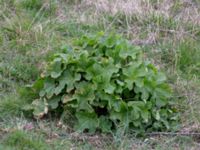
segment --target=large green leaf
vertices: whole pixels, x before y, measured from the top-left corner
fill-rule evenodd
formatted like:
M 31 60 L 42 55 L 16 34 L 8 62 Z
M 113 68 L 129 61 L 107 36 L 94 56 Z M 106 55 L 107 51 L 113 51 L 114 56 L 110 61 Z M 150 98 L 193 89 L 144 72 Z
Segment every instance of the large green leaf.
M 94 133 L 95 132 L 97 127 L 98 127 L 99 121 L 98 123 L 98 119 L 95 113 L 91 113 L 79 111 L 79 112 L 76 113 L 76 118 L 78 119 L 78 123 L 75 127 L 75 129 L 81 132 L 83 132 L 86 128 L 87 130 L 88 128 L 89 132 Z
M 110 119 L 115 122 L 119 120 L 121 123 L 122 124 L 127 127 L 128 127 L 130 122 L 131 122 L 131 117 L 130 119 L 131 115 L 130 112 L 126 103 L 122 101 L 123 102 L 121 102 L 116 106 L 114 106 L 114 108 L 110 113 Z
M 46 114 L 48 113 L 48 104 L 46 100 L 47 99 L 45 99 L 39 98 L 41 99 L 37 99 L 32 102 L 32 105 L 34 109 L 33 113 L 36 118 L 41 118 Z
M 63 95 L 61 99 L 62 101 L 62 103 L 66 104 L 67 103 L 74 100 L 73 95 L 71 94 L 65 94 L 67 95 Z
M 41 93 L 39 93 L 42 98 L 46 93 L 47 98 L 51 98 L 54 94 L 55 86 L 55 81 L 54 80 L 50 78 L 46 78 L 44 81 L 44 88 L 39 92 Z
M 47 101 L 47 102 L 51 109 L 56 109 L 59 105 L 60 100 L 61 102 L 61 97 L 57 96 L 56 96 L 48 100 Z
M 100 116 L 99 121 L 99 127 L 102 131 L 103 132 L 107 133 L 110 132 L 111 132 L 112 122 L 110 121 L 108 116 Z
M 87 83 L 86 81 L 81 81 L 83 82 L 77 83 L 75 84 L 76 92 L 75 90 L 74 98 L 78 99 L 80 101 L 84 101 L 82 100 L 89 101 L 93 101 L 95 98 L 94 91 L 96 90 L 96 86 L 95 85 L 91 83 Z
M 60 76 L 63 70 L 62 69 L 62 59 L 61 58 L 58 58 L 54 59 L 54 60 L 51 64 L 49 71 L 52 72 L 50 74 L 52 78 L 56 78 Z
M 149 112 L 147 109 L 143 109 L 142 111 L 141 109 L 141 116 L 143 120 L 147 123 L 148 122 L 150 113 Z
M 121 48 L 119 55 L 121 58 L 125 59 L 129 56 L 133 59 L 135 60 L 137 56 L 137 55 L 141 50 L 139 49 L 141 48 L 136 46 L 134 47 L 128 44 L 129 43 L 125 40 L 119 45 L 121 46 L 120 50 Z
M 143 86 L 141 85 L 142 83 L 141 78 L 146 76 L 147 74 L 147 70 L 143 65 L 141 61 L 137 61 L 139 62 L 136 62 L 132 64 L 131 63 L 128 67 L 124 68 L 123 69 L 123 73 L 125 76 L 125 81 L 128 89 L 131 90 L 133 89 L 133 83 L 135 83 L 140 86 Z
M 92 103 L 95 98 L 94 90 L 96 89 L 95 85 L 93 84 L 88 84 L 88 83 L 84 81 L 79 83 L 78 83 L 75 85 L 76 89 L 76 91 L 73 97 L 73 99 L 77 99 L 78 103 L 78 109 L 81 110 L 87 110 L 89 112 L 93 112 L 93 109 L 91 105 L 89 104 Z
M 81 75 L 77 73 L 70 72 L 70 70 L 66 70 L 62 73 L 64 74 L 58 79 L 59 83 L 60 84 L 56 87 L 55 92 L 55 94 L 59 94 L 66 85 L 67 87 L 67 92 L 69 92 L 74 89 L 74 86 L 75 82 L 80 80 L 81 79 Z

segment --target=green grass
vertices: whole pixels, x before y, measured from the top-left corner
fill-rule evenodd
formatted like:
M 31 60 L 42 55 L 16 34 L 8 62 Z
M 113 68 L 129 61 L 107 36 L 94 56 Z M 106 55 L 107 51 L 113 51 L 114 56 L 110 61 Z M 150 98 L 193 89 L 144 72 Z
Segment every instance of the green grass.
M 181 73 L 185 75 L 185 77 L 195 76 L 199 78 L 200 76 L 200 46 L 199 41 L 197 41 L 191 40 L 193 41 L 188 40 L 186 41 L 184 41 L 178 45 L 178 50 L 177 48 L 178 54 L 178 59 L 177 64 L 178 68 L 183 72 Z
M 4 147 L 10 149 L 22 149 L 41 150 L 49 149 L 50 148 L 46 143 L 45 145 L 45 141 L 43 137 L 37 136 L 33 134 L 25 133 L 27 132 L 22 131 L 18 130 L 20 131 L 15 131 L 9 134 L 3 139 L 2 145 L 3 149 Z
M 20 116 L 18 115 L 22 114 L 22 110 L 23 106 L 27 103 L 23 101 L 18 98 L 17 94 L 13 95 L 15 94 L 12 95 L 5 95 L 5 97 L 1 99 L 0 106 L 0 117 L 1 119 L 4 118 L 12 116 Z
M 114 138 L 108 140 L 107 136 L 97 135 L 92 136 L 84 135 L 79 135 L 75 138 L 68 130 L 70 130 L 66 122 L 65 127 L 61 128 L 55 125 L 59 122 L 53 118 L 45 121 L 33 120 L 24 116 L 22 109 L 32 98 L 28 95 L 20 96 L 20 93 L 24 93 L 23 87 L 34 82 L 45 67 L 47 60 L 50 59 L 53 53 L 58 52 L 61 46 L 69 44 L 72 39 L 80 36 L 86 33 L 92 33 L 103 30 L 107 32 L 114 31 L 122 34 L 132 42 L 141 45 L 147 58 L 155 64 L 159 68 L 167 74 L 169 82 L 174 90 L 174 98 L 178 103 L 176 107 L 180 109 L 181 115 L 181 131 L 200 132 L 199 128 L 200 122 L 200 113 L 199 109 L 200 105 L 200 46 L 199 42 L 200 34 L 200 25 L 193 21 L 196 16 L 190 15 L 191 20 L 185 21 L 179 17 L 182 10 L 189 9 L 195 10 L 200 16 L 199 4 L 198 0 L 190 2 L 195 5 L 189 5 L 181 1 L 176 1 L 171 3 L 170 12 L 168 17 L 159 12 L 155 7 L 159 7 L 164 1 L 152 0 L 146 6 L 152 6 L 150 10 L 142 10 L 142 12 L 151 12 L 146 14 L 146 13 L 129 15 L 123 12 L 119 12 L 114 15 L 105 11 L 97 5 L 65 0 L 59 1 L 51 0 L 51 5 L 49 0 L 1 0 L 0 3 L 0 149 L 10 150 L 17 149 L 53 149 L 58 150 L 74 148 L 79 149 L 155 149 L 198 149 L 199 143 L 198 138 L 185 136 L 151 136 L 144 139 L 139 139 L 129 135 L 120 134 L 111 136 Z M 38 125 L 34 130 L 26 131 L 22 128 L 28 121 Z M 59 135 L 54 138 L 50 138 L 50 133 L 55 133 Z M 98 140 L 95 136 L 102 137 Z M 22 117 L 24 119 L 17 119 Z M 148 9 L 148 7 L 143 8 Z

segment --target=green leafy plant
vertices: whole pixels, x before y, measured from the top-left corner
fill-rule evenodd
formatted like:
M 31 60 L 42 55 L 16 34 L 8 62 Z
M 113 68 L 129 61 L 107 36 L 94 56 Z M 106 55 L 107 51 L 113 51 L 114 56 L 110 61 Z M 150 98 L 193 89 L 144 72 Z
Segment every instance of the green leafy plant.
M 132 128 L 134 130 L 138 132 L 151 131 L 171 130 L 177 125 L 178 117 L 176 110 L 173 106 L 173 102 L 171 89 L 167 84 L 165 75 L 157 70 L 150 62 L 144 60 L 140 47 L 132 45 L 129 42 L 118 35 L 112 34 L 106 34 L 102 32 L 95 35 L 82 36 L 82 38 L 74 40 L 72 46 L 63 48 L 63 53 L 55 54 L 53 58 L 49 63 L 45 71 L 41 76 L 39 80 L 32 86 L 32 90 L 39 94 L 37 97 L 28 108 L 33 110 L 34 116 L 40 118 L 49 112 L 58 110 L 60 108 L 66 107 L 73 111 L 77 120 L 76 124 L 74 126 L 75 129 L 82 132 L 85 131 L 94 132 L 97 130 L 104 132 L 109 132 L 118 126 L 122 126 L 126 129 Z

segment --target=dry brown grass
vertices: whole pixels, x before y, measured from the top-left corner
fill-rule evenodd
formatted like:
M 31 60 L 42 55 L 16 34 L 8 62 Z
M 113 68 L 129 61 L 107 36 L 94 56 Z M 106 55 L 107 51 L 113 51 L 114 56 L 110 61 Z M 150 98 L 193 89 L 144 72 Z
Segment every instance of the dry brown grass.
M 96 1 L 90 0 L 84 0 L 80 3 L 79 7 L 92 8 L 90 7 L 95 8 L 96 12 L 101 13 L 106 13 L 112 15 L 116 15 L 117 13 L 121 13 L 127 15 L 137 15 L 139 18 L 148 17 L 149 14 L 154 14 L 163 16 L 168 18 L 173 16 L 176 15 L 176 17 L 175 18 L 179 20 L 183 20 L 187 22 L 190 21 L 195 24 L 200 24 L 200 20 L 199 9 L 199 5 L 191 0 L 175 1 L 177 0 L 162 0 L 152 4 L 151 0 L 110 0 L 112 1 L 104 0 L 94 0 Z M 173 14 L 172 9 L 181 9 L 176 11 L 176 14 Z M 178 8 L 173 8 L 176 7 Z
M 152 0 L 88 0 L 82 0 L 81 2 L 71 6 L 70 12 L 67 12 L 66 9 L 61 9 L 66 7 L 61 5 L 59 10 L 58 8 L 58 20 L 65 22 L 73 18 L 76 22 L 84 24 L 96 25 L 100 24 L 104 26 L 105 30 L 108 30 L 113 27 L 113 24 L 119 23 L 126 27 L 118 27 L 120 32 L 126 35 L 134 44 L 143 45 L 155 44 L 160 40 L 168 40 L 170 35 L 170 38 L 174 38 L 176 40 L 181 40 L 186 37 L 190 37 L 194 38 L 197 31 L 195 27 L 200 25 L 200 11 L 198 3 L 191 0 L 157 0 L 156 2 L 152 2 Z M 112 17 L 112 21 L 108 21 L 107 16 Z

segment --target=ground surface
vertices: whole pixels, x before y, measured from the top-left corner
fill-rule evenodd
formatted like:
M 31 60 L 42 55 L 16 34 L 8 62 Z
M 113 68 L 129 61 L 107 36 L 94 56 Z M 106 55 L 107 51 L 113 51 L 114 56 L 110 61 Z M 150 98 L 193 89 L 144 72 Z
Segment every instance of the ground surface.
M 197 0 L 108 0 L 76 0 L 72 1 L 68 0 L 1 0 L 0 3 L 0 149 L 7 150 L 23 150 L 27 149 L 40 150 L 50 149 L 54 150 L 83 149 L 111 149 L 115 150 L 142 149 L 192 149 L 196 150 L 200 149 L 200 113 L 200 10 L 200 2 Z M 178 102 L 177 106 L 181 113 L 181 128 L 179 134 L 153 135 L 139 139 L 130 134 L 126 135 L 118 133 L 112 135 L 90 135 L 74 133 L 67 125 L 59 123 L 58 119 L 51 118 L 39 121 L 28 119 L 22 112 L 22 108 L 28 102 L 18 97 L 21 91 L 21 87 L 34 82 L 53 53 L 58 52 L 60 47 L 69 43 L 71 39 L 78 37 L 86 33 L 94 33 L 98 31 L 103 31 L 107 32 L 114 31 L 122 35 L 133 43 L 142 47 L 146 57 L 168 76 L 168 81 L 174 90 L 174 99 Z

